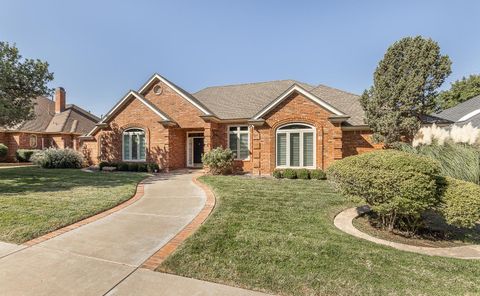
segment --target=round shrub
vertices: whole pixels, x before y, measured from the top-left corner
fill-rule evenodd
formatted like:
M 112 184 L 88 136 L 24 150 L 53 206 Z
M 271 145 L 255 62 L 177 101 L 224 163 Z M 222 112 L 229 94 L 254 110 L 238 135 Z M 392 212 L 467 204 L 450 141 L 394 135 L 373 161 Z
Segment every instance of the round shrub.
M 283 173 L 284 178 L 291 179 L 295 179 L 297 178 L 297 174 L 296 170 L 292 169 L 285 169 Z
M 147 171 L 150 173 L 152 173 L 159 172 L 160 170 L 159 165 L 156 163 L 148 163 L 147 167 Z
M 460 227 L 473 228 L 478 223 L 480 223 L 480 186 L 473 183 L 448 177 L 445 177 L 446 183 L 442 193 L 442 204 L 440 207 L 440 213 L 444 216 L 447 223 Z
M 300 169 L 298 170 L 297 171 L 297 178 L 300 179 L 310 179 L 309 171 L 306 169 Z
M 421 221 L 421 215 L 426 211 L 435 207 L 439 202 L 439 197 L 437 193 L 439 180 L 438 173 L 440 169 L 437 162 L 429 158 L 394 150 L 381 150 L 350 157 L 334 162 L 327 170 L 328 177 L 342 193 L 353 196 L 363 198 L 372 209 L 379 216 L 381 224 L 391 230 L 401 224 L 407 230 L 414 232 Z
M 203 163 L 206 167 L 209 172 L 210 173 L 215 175 L 220 174 L 227 174 L 232 172 L 233 170 L 234 155 L 232 151 L 228 148 L 223 150 L 222 146 L 211 150 L 203 155 L 202 158 Z
M 6 158 L 8 151 L 8 147 L 5 145 L 1 143 L 0 144 L 0 160 L 4 160 Z
M 283 171 L 281 170 L 275 169 L 272 174 L 274 178 L 281 179 L 279 178 L 283 178 Z
M 84 160 L 82 154 L 74 150 L 70 149 L 58 149 L 50 148 L 45 150 L 37 152 L 32 155 L 31 160 L 36 164 L 44 168 L 81 168 Z
M 20 162 L 30 162 L 33 154 L 40 151 L 41 150 L 35 149 L 36 150 L 28 149 L 18 149 L 16 152 L 16 159 Z
M 326 178 L 326 173 L 322 170 L 319 169 L 315 170 L 311 170 L 310 173 L 310 178 L 312 179 L 321 180 L 325 180 Z

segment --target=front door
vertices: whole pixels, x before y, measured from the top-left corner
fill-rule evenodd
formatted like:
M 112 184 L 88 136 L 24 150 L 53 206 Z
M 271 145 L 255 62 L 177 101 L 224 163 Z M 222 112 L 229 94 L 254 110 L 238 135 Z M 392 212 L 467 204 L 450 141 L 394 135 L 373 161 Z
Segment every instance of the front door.
M 192 132 L 187 134 L 187 167 L 202 167 L 202 156 L 204 149 L 204 140 L 203 133 L 200 133 Z
M 204 138 L 193 138 L 193 160 L 194 166 L 201 166 L 202 164 L 202 156 L 204 148 Z

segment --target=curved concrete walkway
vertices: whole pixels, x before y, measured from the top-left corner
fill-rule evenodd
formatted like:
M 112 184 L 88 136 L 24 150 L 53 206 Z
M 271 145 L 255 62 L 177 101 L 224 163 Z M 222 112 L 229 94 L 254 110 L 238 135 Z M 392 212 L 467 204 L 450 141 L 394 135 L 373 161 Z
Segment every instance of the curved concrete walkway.
M 334 225 L 341 230 L 353 236 L 379 244 L 392 247 L 399 250 L 417 253 L 426 255 L 435 256 L 447 257 L 461 259 L 480 259 L 480 245 L 473 245 L 456 247 L 444 248 L 421 247 L 394 242 L 389 241 L 371 236 L 361 231 L 354 227 L 352 222 L 356 217 L 369 211 L 371 211 L 368 206 L 346 209 L 337 215 L 334 220 Z
M 138 268 L 142 263 L 163 246 L 196 217 L 205 204 L 206 195 L 191 179 L 200 172 L 181 171 L 154 176 L 145 181 L 144 196 L 134 203 L 106 217 L 30 247 L 0 243 L 0 295 L 107 295 L 200 295 L 262 295 L 259 293 L 151 271 Z

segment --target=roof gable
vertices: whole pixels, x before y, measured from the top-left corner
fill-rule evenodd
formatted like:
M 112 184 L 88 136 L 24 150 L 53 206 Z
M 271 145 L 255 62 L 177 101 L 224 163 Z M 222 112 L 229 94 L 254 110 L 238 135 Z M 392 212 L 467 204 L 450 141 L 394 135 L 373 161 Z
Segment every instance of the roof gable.
M 251 119 L 256 120 L 263 118 L 262 117 L 267 114 L 292 94 L 294 93 L 298 93 L 302 95 L 308 99 L 312 101 L 334 114 L 340 116 L 346 116 L 346 114 L 334 107 L 330 104 L 314 95 L 300 86 L 296 84 L 294 84 L 283 93 L 277 98 L 269 104 L 262 109 L 256 114 Z
M 189 93 L 160 75 L 156 73 L 140 88 L 139 93 L 144 96 L 146 90 L 153 85 L 156 81 L 160 81 L 167 85 L 167 86 L 173 90 L 183 98 L 188 101 L 197 108 L 205 115 L 214 115 L 210 110 Z

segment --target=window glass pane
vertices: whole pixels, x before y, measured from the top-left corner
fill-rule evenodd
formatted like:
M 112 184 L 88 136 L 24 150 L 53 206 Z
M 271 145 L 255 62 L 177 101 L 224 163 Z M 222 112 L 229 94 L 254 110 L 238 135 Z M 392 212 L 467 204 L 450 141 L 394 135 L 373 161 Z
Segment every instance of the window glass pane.
M 281 133 L 277 134 L 277 166 L 285 166 L 286 164 L 286 152 L 287 154 L 286 147 L 286 134 L 284 133 Z
M 229 134 L 229 147 L 234 153 L 236 158 L 237 152 L 237 135 L 235 134 Z
M 300 124 L 293 124 L 291 125 L 285 126 L 280 128 L 280 130 L 284 130 L 297 129 L 313 129 L 309 126 Z
M 141 135 L 139 135 L 140 141 L 140 146 L 139 144 L 140 148 L 139 148 L 140 150 L 140 158 L 141 160 L 145 160 L 146 159 L 145 150 L 145 135 L 143 134 Z
M 300 166 L 300 134 L 298 133 L 290 133 L 290 166 Z
M 132 135 L 131 138 L 132 143 L 131 144 L 132 154 L 131 152 L 132 158 L 132 160 L 137 160 L 138 158 L 138 146 L 139 142 L 138 139 L 138 135 Z
M 240 154 L 239 158 L 242 159 L 247 159 L 249 156 L 248 137 L 249 136 L 248 133 L 243 133 L 239 135 L 240 141 L 240 150 L 239 154 Z
M 123 139 L 123 150 L 124 154 L 123 157 L 125 160 L 129 160 L 130 158 L 130 135 L 126 134 L 124 134 Z
M 240 129 L 240 131 L 248 131 L 248 126 L 241 126 Z
M 314 150 L 313 143 L 313 133 L 309 132 L 307 132 L 303 134 L 303 165 L 306 166 L 313 166 L 313 148 Z
M 233 126 L 228 129 L 231 131 L 237 131 L 237 127 L 235 126 Z

